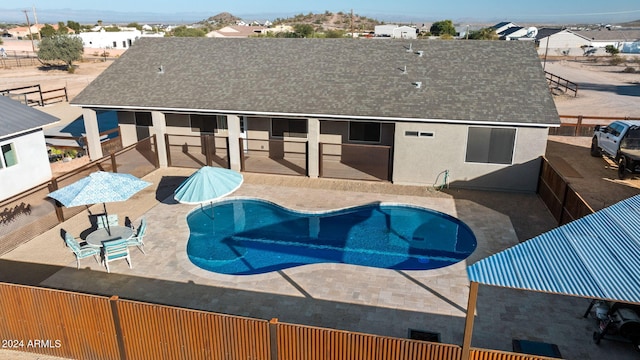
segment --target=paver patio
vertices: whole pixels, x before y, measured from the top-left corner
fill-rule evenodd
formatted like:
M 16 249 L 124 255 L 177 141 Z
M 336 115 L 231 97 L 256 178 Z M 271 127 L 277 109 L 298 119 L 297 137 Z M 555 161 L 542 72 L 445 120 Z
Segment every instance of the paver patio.
M 110 213 L 119 213 L 122 223 L 126 215 L 137 224 L 141 215 L 147 219 L 149 226 L 145 240 L 147 256 L 132 248 L 133 270 L 124 261 L 111 263 L 111 275 L 91 258 L 81 260 L 81 270 L 76 270 L 74 256 L 63 244 L 59 230 L 64 229 L 77 235 L 89 225 L 86 213 L 79 215 L 0 258 L 3 270 L 11 265 L 36 268 L 33 274 L 24 275 L 42 286 L 104 295 L 265 319 L 276 318 L 280 321 L 406 338 L 410 328 L 440 333 L 442 342 L 462 344 L 468 293 L 467 265 L 553 227 L 553 220 L 536 195 L 473 192 L 458 190 L 435 191 L 424 187 L 397 186 L 377 183 L 249 174 L 245 174 L 245 183 L 232 196 L 259 197 L 293 209 L 319 211 L 376 202 L 408 203 L 443 212 L 461 219 L 475 232 L 479 246 L 468 260 L 442 269 L 423 271 L 399 271 L 340 264 L 319 264 L 303 266 L 260 275 L 231 276 L 204 271 L 190 263 L 185 250 L 189 232 L 185 216 L 198 206 L 178 204 L 170 196 L 170 189 L 195 170 L 170 168 L 158 170 L 144 178 L 154 183 L 153 189 L 143 191 L 127 202 L 108 204 Z M 565 359 L 593 359 L 614 354 L 616 359 L 629 359 L 638 357 L 630 345 L 606 341 L 599 346 L 592 343 L 593 320 L 581 318 L 589 300 L 563 296 L 480 286 L 472 346 L 511 351 L 511 339 L 515 338 L 557 343 Z

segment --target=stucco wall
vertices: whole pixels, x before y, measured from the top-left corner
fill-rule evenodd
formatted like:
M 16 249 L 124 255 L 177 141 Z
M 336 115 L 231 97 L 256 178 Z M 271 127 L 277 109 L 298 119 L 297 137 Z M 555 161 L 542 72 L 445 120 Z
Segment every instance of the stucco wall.
M 468 125 L 458 125 L 429 123 L 397 123 L 395 135 L 393 182 L 397 184 L 423 185 L 427 186 L 440 185 L 443 180 L 443 171 L 448 170 L 451 187 L 531 192 L 536 191 L 540 157 L 545 154 L 548 128 L 517 128 L 512 165 L 465 162 L 467 141 Z M 406 131 L 433 133 L 432 137 L 405 136 Z
M 50 180 L 52 175 L 51 168 L 48 159 L 47 150 L 43 131 L 39 130 L 29 134 L 7 140 L 0 140 L 0 146 L 10 143 L 14 143 L 18 161 L 17 165 L 0 169 L 0 200 L 3 200 L 45 182 Z

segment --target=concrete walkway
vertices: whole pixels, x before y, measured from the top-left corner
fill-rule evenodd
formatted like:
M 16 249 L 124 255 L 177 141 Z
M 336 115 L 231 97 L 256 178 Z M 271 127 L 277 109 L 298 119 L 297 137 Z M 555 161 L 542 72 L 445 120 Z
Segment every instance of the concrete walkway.
M 478 240 L 478 248 L 468 260 L 442 269 L 425 271 L 398 271 L 340 264 L 319 264 L 303 266 L 260 275 L 234 276 L 212 273 L 196 267 L 187 259 L 185 247 L 189 234 L 185 216 L 198 206 L 177 204 L 170 196 L 174 188 L 195 170 L 170 168 L 158 170 L 144 178 L 154 184 L 127 202 L 108 204 L 109 212 L 119 214 L 123 223 L 125 215 L 136 223 L 143 215 L 149 223 L 145 255 L 135 249 L 132 253 L 133 268 L 129 269 L 125 262 L 113 263 L 111 275 L 90 258 L 81 260 L 82 270 L 76 270 L 74 257 L 64 245 L 60 234 L 61 228 L 79 236 L 89 225 L 86 212 L 79 215 L 0 258 L 0 270 L 18 269 L 18 271 L 1 271 L 0 280 L 85 292 L 265 319 L 276 318 L 280 321 L 406 338 L 409 328 L 440 333 L 442 342 L 461 345 L 468 297 L 467 265 L 554 227 L 553 219 L 536 195 L 447 190 L 439 192 L 429 188 L 376 183 L 251 174 L 245 173 L 245 183 L 232 196 L 259 197 L 293 209 L 319 211 L 377 202 L 407 203 L 439 211 L 459 218 L 472 229 Z M 555 295 L 481 286 L 472 346 L 510 351 L 513 338 L 557 343 L 565 358 L 595 359 L 614 354 L 616 359 L 629 359 L 638 357 L 630 345 L 606 342 L 597 347 L 590 340 L 595 323 L 581 317 L 588 304 L 588 300 Z

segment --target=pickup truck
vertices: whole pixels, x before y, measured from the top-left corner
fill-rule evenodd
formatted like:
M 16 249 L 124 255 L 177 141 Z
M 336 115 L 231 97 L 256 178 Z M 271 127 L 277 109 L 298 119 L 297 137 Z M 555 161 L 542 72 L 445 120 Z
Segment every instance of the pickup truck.
M 598 157 L 604 155 L 612 159 L 618 166 L 618 177 L 623 180 L 627 173 L 635 173 L 640 172 L 640 121 L 622 120 L 624 121 L 615 121 L 605 127 L 596 126 L 592 140 L 591 149 L 591 156 Z

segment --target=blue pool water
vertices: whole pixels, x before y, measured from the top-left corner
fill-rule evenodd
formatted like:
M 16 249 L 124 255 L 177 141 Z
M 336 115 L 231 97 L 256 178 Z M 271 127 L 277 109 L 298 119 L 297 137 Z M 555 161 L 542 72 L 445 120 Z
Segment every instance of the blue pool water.
M 314 263 L 342 263 L 398 270 L 422 270 L 439 268 L 453 264 L 465 259 L 475 250 L 477 243 L 474 234 L 463 222 L 445 214 L 417 207 L 375 204 L 318 214 L 303 213 L 289 210 L 268 202 L 255 199 L 234 199 L 221 202 L 195 210 L 186 217 L 191 232 L 187 245 L 187 253 L 191 261 L 200 268 L 218 273 L 240 275 L 264 273 Z

